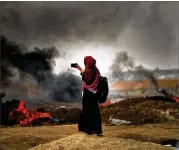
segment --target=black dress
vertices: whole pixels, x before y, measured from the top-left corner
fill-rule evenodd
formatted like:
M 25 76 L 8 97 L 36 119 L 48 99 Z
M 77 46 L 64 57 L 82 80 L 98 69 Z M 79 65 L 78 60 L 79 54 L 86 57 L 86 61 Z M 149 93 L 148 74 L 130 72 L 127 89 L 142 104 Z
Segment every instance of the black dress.
M 79 119 L 78 127 L 79 131 L 84 132 L 88 134 L 102 134 L 102 129 L 101 118 L 99 106 L 98 101 L 98 96 L 97 92 L 96 94 L 92 92 L 85 88 L 84 89 L 82 99 L 82 104 L 83 108 L 80 115 L 80 121 Z M 82 74 L 82 78 L 85 82 L 84 76 Z

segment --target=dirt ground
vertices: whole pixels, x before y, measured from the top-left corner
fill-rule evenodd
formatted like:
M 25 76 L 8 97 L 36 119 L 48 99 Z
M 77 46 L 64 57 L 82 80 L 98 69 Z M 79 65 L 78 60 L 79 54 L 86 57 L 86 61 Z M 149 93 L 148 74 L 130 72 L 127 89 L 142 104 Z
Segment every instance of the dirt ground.
M 71 138 L 73 138 L 79 133 L 77 129 L 77 125 L 75 124 L 73 125 L 68 125 L 50 126 L 28 127 L 18 127 L 20 126 L 12 127 L 4 127 L 0 128 L 0 148 L 3 150 L 25 150 L 31 148 L 40 144 L 42 144 L 50 142 L 54 140 L 61 139 L 65 137 L 71 136 Z M 134 147 L 135 148 L 139 149 L 142 147 L 141 144 L 142 143 L 144 149 L 150 146 L 150 149 L 152 149 L 152 145 L 151 143 L 144 143 L 147 142 L 152 142 L 154 147 L 153 148 L 154 149 L 158 147 L 164 149 L 165 147 L 159 145 L 153 144 L 156 143 L 160 143 L 161 140 L 168 139 L 179 139 L 179 128 L 178 124 L 150 124 L 148 125 L 129 125 L 111 126 L 103 125 L 104 135 L 104 136 L 101 142 L 105 142 L 105 140 L 114 141 L 114 139 L 121 142 L 122 141 L 124 148 L 125 146 L 125 142 L 129 143 L 127 144 L 129 145 L 125 147 L 130 147 L 130 142 Z M 93 142 L 94 138 L 90 140 Z M 135 142 L 132 140 L 136 140 Z
M 123 101 L 116 103 L 106 107 L 104 107 L 101 109 L 101 113 L 103 121 L 103 122 L 107 123 L 110 117 L 110 116 L 116 119 L 120 119 L 130 121 L 133 123 L 131 124 L 148 124 L 155 123 L 174 122 L 178 122 L 179 116 L 179 104 L 177 104 L 166 99 L 161 99 L 161 97 L 152 97 L 144 98 L 146 97 L 143 97 L 139 98 L 135 98 L 127 99 Z

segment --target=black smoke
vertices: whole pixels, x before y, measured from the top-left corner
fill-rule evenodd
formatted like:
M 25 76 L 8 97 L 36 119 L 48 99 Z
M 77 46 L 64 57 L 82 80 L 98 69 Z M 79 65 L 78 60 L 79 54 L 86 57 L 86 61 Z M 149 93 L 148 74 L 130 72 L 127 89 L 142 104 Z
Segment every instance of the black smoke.
M 45 98 L 49 98 L 53 100 L 69 101 L 78 100 L 80 99 L 80 78 L 74 75 L 71 71 L 67 70 L 67 71 L 60 74 L 58 76 L 53 74 L 53 68 L 55 64 L 54 59 L 58 57 L 64 57 L 64 55 L 60 54 L 58 50 L 54 47 L 48 48 L 42 48 L 36 47 L 32 50 L 27 49 L 23 44 L 18 44 L 10 41 L 5 37 L 1 35 L 1 47 L 0 51 L 1 55 L 1 65 L 0 63 L 1 75 L 0 82 L 2 87 L 7 88 L 11 86 L 14 82 L 13 80 L 15 76 L 18 76 L 16 83 L 22 84 L 30 83 L 32 84 L 32 81 L 36 81 L 35 85 L 44 90 L 48 90 L 50 94 L 41 94 L 48 96 Z M 14 70 L 17 70 L 15 74 Z M 26 79 L 26 83 L 25 83 L 24 79 Z
M 53 94 L 52 92 L 53 96 L 52 94 L 53 99 L 57 100 L 59 99 L 65 101 L 79 101 L 81 96 L 81 81 L 79 77 L 75 75 L 74 75 L 69 71 L 65 72 L 62 72 L 58 77 L 57 75 L 53 83 L 52 88 Z
M 109 45 L 112 49 L 111 54 L 115 53 L 119 48 L 124 49 L 144 64 L 154 67 L 158 66 L 165 68 L 169 65 L 172 67 L 178 67 L 178 58 L 177 54 L 178 50 L 177 29 L 178 25 L 178 2 L 0 2 L 0 34 L 5 36 L 9 39 L 19 43 L 20 42 L 29 47 L 37 46 L 41 45 L 45 46 L 56 45 L 57 48 L 61 47 L 75 54 L 75 55 L 81 52 L 84 44 L 84 49 L 89 44 L 93 46 L 102 46 Z M 34 54 L 29 54 L 29 50 L 22 45 L 19 45 L 23 56 L 27 54 L 26 59 L 29 61 L 25 62 L 21 59 L 17 60 L 11 59 L 12 62 L 19 65 L 15 67 L 9 60 L 4 59 L 0 69 L 3 71 L 1 79 L 6 84 L 11 83 L 18 74 L 20 79 L 25 78 L 29 79 L 28 75 L 33 76 L 39 85 L 43 87 L 50 87 L 48 84 L 55 80 L 51 72 L 51 65 L 46 64 L 46 60 L 41 62 L 30 61 L 34 58 Z M 31 65 L 29 68 L 23 67 L 30 63 L 39 65 Z M 121 79 L 123 78 L 122 73 L 120 73 Z M 44 62 L 46 65 L 42 65 Z
M 136 66 L 135 69 L 134 73 L 136 77 L 136 78 L 140 79 L 138 78 L 142 79 L 144 76 L 144 80 L 146 78 L 150 81 L 152 85 L 155 89 L 157 92 L 159 88 L 158 82 L 157 84 L 157 80 L 153 72 L 153 71 L 143 67 L 141 64 L 140 66 Z
M 116 52 L 115 59 L 114 57 L 113 63 L 110 68 L 110 69 L 112 73 L 112 77 L 118 80 L 124 80 L 124 77 L 126 73 L 127 72 L 132 75 L 133 75 L 134 78 L 132 79 L 137 80 L 142 80 L 146 79 L 150 80 L 150 81 L 155 89 L 158 90 L 159 88 L 156 78 L 152 70 L 150 70 L 146 68 L 142 65 L 136 65 L 135 63 L 135 59 L 126 52 L 118 52 L 117 54 Z
M 5 77 L 5 79 L 12 75 L 12 71 L 10 74 L 10 70 L 9 66 L 16 68 L 21 71 L 31 75 L 36 78 L 36 79 L 39 83 L 45 80 L 45 75 L 44 73 L 48 71 L 48 72 L 52 72 L 53 66 L 53 59 L 57 57 L 55 56 L 58 56 L 58 52 L 54 47 L 50 48 L 41 48 L 35 47 L 32 51 L 28 51 L 28 49 L 25 53 L 25 47 L 21 47 L 21 46 L 15 43 L 9 41 L 3 36 L 1 36 L 1 57 L 2 69 L 6 71 L 4 72 L 2 72 L 3 80 Z
M 122 72 L 126 72 L 125 71 L 133 69 L 135 65 L 134 62 L 133 58 L 130 56 L 129 56 L 127 52 L 117 52 L 113 61 L 112 66 L 111 64 L 110 68 L 112 72 L 112 76 L 115 78 L 122 79 Z
M 41 43 L 52 43 L 52 45 L 54 41 L 59 41 L 59 39 L 63 39 L 68 40 L 74 35 L 75 40 L 85 39 L 89 40 L 93 40 L 94 37 L 102 34 L 106 43 L 110 37 L 110 39 L 115 39 L 117 35 L 116 28 L 120 32 L 126 25 L 130 19 L 134 10 L 139 7 L 139 2 L 132 2 L 128 3 L 124 2 L 120 3 L 112 2 L 74 2 L 12 2 L 14 3 L 7 2 L 1 2 L 0 9 L 0 28 L 2 29 L 1 34 L 8 36 L 8 38 L 19 40 L 24 42 L 28 44 Z

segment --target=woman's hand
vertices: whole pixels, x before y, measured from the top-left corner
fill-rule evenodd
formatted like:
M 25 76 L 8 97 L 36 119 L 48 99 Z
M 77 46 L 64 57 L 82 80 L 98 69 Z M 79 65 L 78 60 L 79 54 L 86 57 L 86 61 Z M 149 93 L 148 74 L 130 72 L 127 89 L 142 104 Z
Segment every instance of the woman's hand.
M 75 63 L 71 64 L 71 67 L 78 69 L 82 75 L 84 72 L 84 70 L 77 64 L 79 63 Z
M 84 70 L 77 64 L 76 68 L 81 72 L 79 73 L 84 73 Z

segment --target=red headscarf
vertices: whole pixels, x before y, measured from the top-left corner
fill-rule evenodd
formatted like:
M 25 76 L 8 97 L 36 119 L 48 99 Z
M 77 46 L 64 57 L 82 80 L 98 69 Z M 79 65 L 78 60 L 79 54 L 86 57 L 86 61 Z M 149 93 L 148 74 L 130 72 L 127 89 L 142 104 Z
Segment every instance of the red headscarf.
M 83 89 L 84 87 L 91 91 L 95 93 L 97 92 L 97 87 L 99 80 L 100 73 L 99 72 L 98 68 L 96 66 L 96 60 L 91 56 L 87 56 L 84 58 L 85 72 L 85 78 L 83 82 L 82 80 L 82 85 Z

